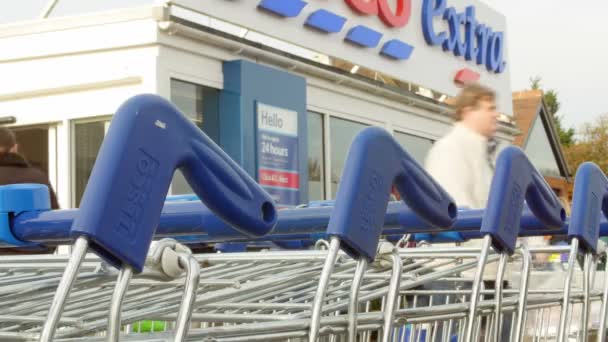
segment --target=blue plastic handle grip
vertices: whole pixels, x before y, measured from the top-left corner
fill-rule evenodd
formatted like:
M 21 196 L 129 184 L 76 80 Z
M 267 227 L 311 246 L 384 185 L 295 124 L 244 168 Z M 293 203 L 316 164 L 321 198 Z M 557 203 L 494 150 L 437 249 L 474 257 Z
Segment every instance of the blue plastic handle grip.
M 414 234 L 414 241 L 425 241 L 435 243 L 441 243 L 462 242 L 466 241 L 462 234 L 458 232 L 441 232 L 436 234 L 422 233 Z
M 255 240 L 240 233 L 215 215 L 200 201 L 165 202 L 158 227 L 155 233 L 155 238 L 183 236 L 190 236 L 193 242 L 211 242 L 250 241 Z M 37 242 L 45 244 L 69 244 L 70 228 L 75 218 L 78 214 L 78 209 L 71 210 L 29 211 L 23 213 L 13 219 L 11 230 L 19 240 Z M 289 238 L 308 239 L 311 235 L 315 239 L 324 238 L 329 218 L 333 209 L 332 207 L 317 207 L 312 208 L 286 209 L 278 212 L 277 224 L 271 234 L 264 236 L 269 240 L 278 240 L 281 235 Z M 415 215 L 401 202 L 390 202 L 385 215 L 384 227 L 399 228 L 399 217 Z M 0 247 L 8 247 L 12 245 L 0 240 Z M 425 224 L 417 227 L 424 227 L 429 225 Z
M 307 249 L 313 246 L 316 240 L 308 239 L 304 240 L 288 240 L 274 241 L 273 243 L 282 249 L 295 250 Z
M 582 247 L 595 254 L 597 251 L 597 244 L 599 237 L 599 231 L 602 212 L 607 219 L 608 217 L 608 180 L 599 167 L 592 163 L 588 162 L 583 164 L 578 168 L 575 179 L 572 209 L 568 233 L 569 238 L 577 237 L 581 240 Z
M 14 246 L 31 247 L 36 246 L 36 244 L 20 240 L 14 236 L 11 224 L 13 218 L 23 212 L 32 212 L 47 211 L 51 209 L 51 205 L 49 189 L 46 185 L 38 184 L 13 184 L 9 185 L 0 186 L 0 241 L 10 244 Z
M 516 147 L 508 147 L 502 151 L 497 160 L 495 174 L 492 181 L 487 207 L 485 211 L 480 231 L 484 234 L 492 235 L 493 245 L 495 249 L 509 253 L 513 253 L 519 231 L 524 199 L 532 212 L 547 228 L 558 228 L 563 226 L 566 217 L 565 211 L 556 195 L 546 183 L 543 178 L 527 158 L 522 150 Z
M 196 243 L 270 241 L 287 240 L 310 240 L 315 241 L 321 238 L 326 238 L 326 230 L 333 207 L 325 207 L 289 209 L 278 212 L 278 220 L 274 230 L 262 238 L 251 238 L 232 228 L 198 201 L 166 202 L 161 215 L 159 225 L 155 233 L 155 238 L 170 237 L 181 239 L 188 236 L 188 242 Z M 78 209 L 65 210 L 27 211 L 13 217 L 9 228 L 16 239 L 48 245 L 66 244 L 70 242 L 70 227 L 78 213 Z M 389 202 L 384 218 L 382 235 L 397 235 L 436 232 L 436 228 L 421 220 L 402 202 Z M 484 237 L 479 231 L 485 210 L 459 210 L 457 219 L 453 226 L 446 231 L 459 233 L 465 240 Z M 561 227 L 547 228 L 526 206 L 521 215 L 519 237 L 553 235 L 566 236 L 568 232 L 568 221 Z M 600 225 L 600 236 L 608 236 L 608 220 L 603 216 Z M 0 248 L 12 247 L 16 246 L 0 240 Z
M 395 184 L 405 203 L 418 215 L 430 225 L 448 228 L 453 224 L 456 217 L 456 206 L 451 198 L 418 164 L 398 143 L 386 130 L 376 127 L 369 127 L 360 132 L 355 138 L 350 147 L 327 231 L 328 235 L 339 237 L 343 242 L 343 249 L 354 258 L 364 257 L 372 261 L 375 256 L 380 234 L 383 226 L 391 187 Z
M 179 168 L 194 191 L 213 213 L 243 233 L 252 236 L 262 236 L 273 229 L 277 216 L 271 197 L 206 135 L 167 100 L 155 95 L 138 95 L 126 101 L 117 111 L 102 145 L 83 196 L 80 209 L 71 229 L 71 236 L 85 236 L 89 239 L 91 248 L 101 257 L 115 266 L 130 265 L 137 272 L 141 271 L 150 243 L 159 220 L 167 192 L 175 170 Z
M 215 250 L 223 253 L 227 253 L 246 252 L 247 250 L 247 244 L 245 243 L 219 243 L 215 245 Z

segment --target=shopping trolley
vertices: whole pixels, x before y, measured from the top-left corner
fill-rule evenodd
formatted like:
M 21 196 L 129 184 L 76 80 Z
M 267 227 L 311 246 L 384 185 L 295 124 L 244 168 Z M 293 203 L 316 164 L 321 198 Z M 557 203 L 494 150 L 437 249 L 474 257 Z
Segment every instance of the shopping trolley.
M 567 225 L 557 230 L 553 229 L 542 231 L 523 229 L 518 236 L 534 236 L 540 233 L 568 236 L 572 247 L 554 247 L 522 246 L 515 250 L 522 254 L 510 256 L 510 264 L 517 263 L 520 259 L 523 266 L 519 274 L 511 272 L 510 283 L 513 287 L 505 291 L 500 288 L 505 284 L 502 280 L 505 268 L 504 254 L 500 255 L 498 271 L 495 277 L 494 290 L 485 292 L 494 298 L 494 304 L 487 302 L 474 306 L 475 302 L 471 299 L 466 324 L 470 336 L 460 335 L 460 339 L 477 341 L 480 330 L 484 330 L 484 340 L 575 341 L 586 341 L 592 339 L 590 331 L 598 335 L 592 340 L 605 341 L 606 308 L 608 284 L 604 271 L 601 278 L 597 280 L 595 272 L 597 259 L 606 255 L 605 248 L 598 239 L 601 225 L 600 220 L 605 217 L 606 178 L 595 164 L 586 163 L 578 170 L 575 182 L 575 192 L 571 218 Z M 549 272 L 534 268 L 534 264 L 529 263 L 532 256 L 553 253 L 566 253 L 570 251 L 570 257 L 564 272 L 553 271 Z M 578 267 L 575 263 L 579 239 L 584 239 L 585 258 L 579 279 L 580 283 L 578 291 L 571 291 L 573 274 Z M 488 266 L 488 260 L 483 261 L 487 244 L 483 246 L 474 284 L 481 288 L 480 276 L 483 268 Z M 480 237 L 483 233 L 483 228 L 481 232 L 468 232 L 459 234 L 461 239 Z M 501 325 L 506 323 L 510 328 L 507 337 L 500 335 Z M 492 207 L 492 200 L 498 193 L 494 182 L 488 208 Z M 500 315 L 511 315 L 509 320 L 501 319 Z M 590 321 L 594 305 L 594 322 Z M 543 277 L 551 277 L 549 282 Z M 503 208 L 500 212 L 507 214 Z M 521 226 L 528 225 L 522 221 Z M 514 247 L 515 240 L 511 240 Z M 476 295 L 474 288 L 472 295 Z
M 104 340 L 171 341 L 175 340 L 254 341 L 286 340 L 371 341 L 471 341 L 482 336 L 487 340 L 498 340 L 502 330 L 508 331 L 512 340 L 523 340 L 528 313 L 563 304 L 602 300 L 602 318 L 605 325 L 605 295 L 594 290 L 565 292 L 562 284 L 552 293 L 542 293 L 529 281 L 531 255 L 547 250 L 514 246 L 516 237 L 567 233 L 583 227 L 594 227 L 583 246 L 595 259 L 599 253 L 592 246 L 600 227 L 608 231 L 608 225 L 599 221 L 600 210 L 585 210 L 567 226 L 555 197 L 519 149 L 508 149 L 499 159 L 487 210 L 457 210 L 450 198 L 388 134 L 379 128 L 368 128 L 356 138 L 350 151 L 335 205 L 275 211 L 263 191 L 211 142 L 191 127 L 172 106 L 156 97 L 139 97 L 120 108 L 111 127 L 80 209 L 50 212 L 41 188 L 11 187 L 0 189 L 0 212 L 6 214 L 0 224 L 0 236 L 5 245 L 30 246 L 39 243 L 63 243 L 76 236 L 86 235 L 96 255 L 85 254 L 85 243 L 78 237 L 73 256 L 8 256 L 0 258 L 0 340 Z M 148 249 L 153 233 L 157 238 L 188 236 L 202 242 L 317 241 L 314 250 L 195 254 L 175 240 L 160 240 Z M 137 175 L 137 190 L 150 190 L 148 197 L 135 196 L 142 210 L 126 232 L 135 232 L 136 241 L 103 235 L 124 212 L 117 198 L 130 198 L 129 175 Z M 203 201 L 163 202 L 169 176 L 177 166 L 187 169 L 187 178 Z M 401 243 L 414 233 L 436 233 L 432 247 L 400 248 L 380 238 L 398 236 Z M 147 145 L 146 129 L 164 130 L 179 126 L 177 152 L 167 149 L 160 136 L 152 135 L 153 145 Z M 445 237 L 449 229 L 448 240 L 484 237 L 483 248 L 442 247 L 435 238 Z M 577 185 L 579 208 L 591 207 L 580 199 L 593 191 L 600 204 L 602 173 L 594 173 L 592 185 Z M 513 267 L 520 261 L 522 273 L 518 288 L 501 288 L 505 267 Z M 493 288 L 484 288 L 482 273 L 489 263 L 501 265 Z M 387 203 L 391 184 L 395 183 L 406 203 Z M 141 321 L 161 322 L 161 332 L 140 333 Z M 157 184 L 163 191 L 152 191 L 150 176 L 165 175 Z M 116 157 L 117 146 L 128 146 L 125 156 Z M 149 153 L 181 155 L 164 159 Z M 130 160 L 146 161 L 129 169 Z M 443 290 L 424 287 L 443 283 Z M 476 270 L 474 278 L 465 274 Z
M 205 182 L 185 176 L 201 197 L 207 196 L 205 202 L 211 211 L 241 233 L 266 233 L 274 224 L 275 214 L 266 197 L 253 182 L 201 133 L 193 139 L 183 139 L 181 149 L 189 150 L 181 156 L 159 162 L 163 155 L 174 151 L 166 151 L 165 130 L 175 126 L 182 129 L 169 133 L 173 136 L 180 136 L 189 129 L 190 135 L 197 135 L 173 107 L 156 97 L 138 97 L 129 101 L 119 109 L 93 171 L 90 184 L 85 193 L 82 204 L 71 225 L 70 236 L 77 236 L 73 251 L 50 307 L 50 312 L 40 333 L 40 340 L 52 340 L 62 312 L 73 313 L 72 308 L 66 302 L 70 289 L 75 285 L 79 295 L 82 288 L 74 282 L 88 245 L 106 262 L 120 269 L 111 299 L 107 333 L 110 340 L 116 340 L 122 312 L 126 309 L 125 294 L 133 270 L 140 273 L 143 269 L 142 251 L 149 245 L 153 231 L 161 214 L 160 199 L 167 186 L 172 171 L 178 166 L 190 172 L 189 168 L 195 169 L 197 176 L 207 176 Z M 358 169 L 343 177 L 346 183 L 365 182 L 370 188 L 363 199 L 356 193 L 343 190 L 329 220 L 330 254 L 320 281 L 319 290 L 314 303 L 324 304 L 323 293 L 328 284 L 330 270 L 327 265 L 333 267 L 341 238 L 349 255 L 360 257 L 355 275 L 360 281 L 367 260 L 373 260 L 386 210 L 391 185 L 396 182 L 401 193 L 416 214 L 435 226 L 450 226 L 455 216 L 455 206 L 447 194 L 436 185 L 384 130 L 371 128 L 360 135 L 349 158 L 351 165 L 362 164 L 383 165 L 376 169 Z M 162 242 L 163 251 L 153 253 L 152 260 L 163 265 L 164 252 L 175 248 L 173 260 L 166 262 L 178 269 L 180 265 L 187 270 L 188 283 L 181 307 L 193 305 L 192 284 L 197 282 L 198 265 L 178 251 L 174 242 Z M 60 336 L 65 337 L 99 329 L 100 315 L 88 305 L 84 311 L 91 314 L 80 319 L 79 327 L 60 329 Z M 180 309 L 175 338 L 181 340 L 189 319 Z M 92 284 L 97 290 L 100 285 L 98 276 L 86 273 L 85 285 Z M 389 154 L 379 158 L 368 152 L 376 148 L 391 149 Z M 95 269 L 105 281 L 113 278 L 107 267 Z M 352 221 L 353 215 L 346 214 L 349 209 L 360 211 L 359 222 Z M 160 315 L 169 312 L 168 298 L 164 298 Z M 316 333 L 315 324 L 315 304 L 313 308 L 311 334 Z M 124 153 L 116 153 L 116 146 L 129 146 Z M 146 128 L 157 126 L 153 135 L 146 135 Z M 265 266 L 276 273 L 275 265 Z M 112 226 L 115 231 L 101 229 Z M 142 206 L 146 204 L 146 212 L 142 213 Z M 400 268 L 395 268 L 394 274 L 399 274 Z M 350 329 L 356 329 L 351 320 Z M 88 327 L 83 329 L 83 319 Z M 215 202 L 231 202 L 222 205 Z M 370 230 L 369 234 L 359 229 Z M 351 233 L 347 230 L 356 227 Z
M 598 240 L 600 233 L 600 219 L 606 217 L 608 211 L 607 190 L 608 180 L 599 168 L 591 163 L 585 163 L 578 168 L 576 176 L 572 209 L 572 213 L 567 231 L 567 236 L 570 243 L 569 249 L 551 247 L 537 250 L 536 252 L 565 252 L 570 255 L 562 279 L 556 279 L 558 285 L 551 288 L 543 288 L 544 293 L 554 292 L 545 303 L 541 303 L 542 307 L 535 318 L 540 328 L 533 332 L 533 336 L 538 339 L 542 338 L 561 342 L 573 340 L 578 341 L 586 341 L 591 339 L 590 330 L 595 332 L 597 341 L 606 341 L 606 308 L 608 304 L 608 283 L 605 269 L 601 278 L 596 278 L 597 263 L 600 258 L 606 259 L 606 249 L 604 243 Z M 580 250 L 582 251 L 581 260 L 580 283 L 576 291 L 572 289 L 572 285 L 575 271 L 579 268 L 576 261 Z

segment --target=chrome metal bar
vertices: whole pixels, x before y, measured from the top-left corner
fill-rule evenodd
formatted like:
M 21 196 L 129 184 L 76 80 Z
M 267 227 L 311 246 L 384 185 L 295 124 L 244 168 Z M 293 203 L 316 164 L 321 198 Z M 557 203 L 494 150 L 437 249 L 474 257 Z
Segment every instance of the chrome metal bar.
M 349 299 L 348 314 L 348 342 L 356 342 L 357 332 L 357 319 L 359 304 L 359 293 L 362 281 L 368 264 L 367 259 L 363 258 L 360 258 L 357 263 L 357 265 L 352 282 L 351 287 Z
M 312 311 L 309 335 L 309 342 L 316 342 L 319 332 L 320 326 L 321 312 L 331 273 L 332 273 L 337 256 L 340 249 L 340 240 L 336 237 L 331 237 L 330 242 L 322 272 L 320 277 L 319 282 L 312 306 Z
M 398 306 L 399 290 L 401 278 L 402 266 L 402 262 L 396 250 L 391 256 L 392 262 L 392 270 L 391 279 L 388 290 L 386 305 L 384 308 L 384 321 L 382 341 L 384 342 L 388 342 L 392 339 L 393 333 L 393 325 L 395 317 L 395 312 Z
M 562 307 L 559 326 L 558 331 L 558 335 L 557 342 L 566 342 L 567 335 L 566 331 L 568 322 L 568 317 L 570 306 L 570 298 L 571 284 L 575 265 L 578 252 L 579 244 L 578 238 L 574 237 L 571 242 L 570 254 L 569 254 L 567 274 L 565 281 L 564 288 Z
M 132 267 L 126 266 L 120 271 L 113 293 L 108 321 L 108 329 L 107 333 L 109 342 L 118 342 L 120 338 L 121 320 L 122 305 L 133 273 Z
M 479 301 L 480 289 L 486 262 L 491 245 L 492 239 L 490 235 L 486 235 L 483 239 L 483 243 L 479 257 L 478 264 L 473 285 L 470 303 L 470 309 L 468 317 L 466 330 L 465 337 L 465 341 L 473 341 L 474 330 L 477 319 L 476 320 L 477 306 Z
M 88 247 L 88 240 L 84 237 L 78 237 L 74 244 L 71 256 L 69 259 L 53 300 L 48 314 L 48 318 L 43 327 L 39 340 L 41 342 L 48 342 L 52 341 L 56 327 L 58 323 L 71 289 L 75 281 L 81 264 L 86 254 Z
M 606 322 L 608 314 L 608 255 L 605 255 L 606 259 L 605 261 L 604 280 L 604 285 L 602 299 L 600 318 L 600 322 L 597 341 L 602 342 L 606 341 Z
M 595 260 L 596 260 L 592 253 L 586 251 L 584 260 L 583 281 L 583 285 L 584 297 L 582 306 L 581 329 L 580 328 L 581 336 L 583 341 L 587 341 L 588 339 L 589 316 L 590 312 L 590 293 L 592 285 L 592 278 L 593 274 L 592 270 L 597 266 Z
M 498 269 L 496 277 L 495 286 L 495 301 L 496 305 L 494 317 L 493 342 L 499 342 L 500 340 L 502 325 L 502 314 L 503 288 L 503 284 L 504 274 L 508 257 L 508 255 L 503 252 L 500 257 Z
M 523 260 L 519 290 L 520 290 L 519 301 L 517 309 L 517 320 L 514 325 L 511 326 L 512 330 L 512 337 L 513 335 L 513 326 L 515 326 L 514 332 L 515 330 L 514 336 L 516 336 L 516 342 L 523 342 L 525 330 L 527 313 L 527 304 L 529 285 L 531 262 L 531 255 L 527 247 L 524 244 L 518 251 L 521 255 Z
M 175 335 L 174 342 L 181 342 L 185 341 L 188 333 L 193 308 L 197 293 L 197 288 L 200 278 L 200 267 L 196 259 L 189 255 L 181 253 L 179 255 L 179 263 L 181 267 L 186 269 L 186 282 L 184 290 L 184 295 L 176 321 Z

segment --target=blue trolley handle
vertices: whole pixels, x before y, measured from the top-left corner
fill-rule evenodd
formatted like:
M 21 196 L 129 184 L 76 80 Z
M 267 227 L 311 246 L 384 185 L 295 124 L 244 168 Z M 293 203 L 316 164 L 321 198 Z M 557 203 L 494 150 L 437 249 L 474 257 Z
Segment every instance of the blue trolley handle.
M 557 196 L 546 183 L 544 179 L 527 158 L 522 150 L 516 147 L 507 147 L 500 155 L 497 161 L 495 174 L 492 181 L 487 207 L 484 213 L 481 229 L 481 233 L 491 236 L 494 248 L 500 252 L 505 252 L 512 254 L 515 248 L 520 225 L 521 216 L 525 201 L 533 214 L 549 229 L 562 227 L 566 218 L 565 212 Z
M 599 238 L 600 225 L 602 217 L 608 218 L 608 180 L 599 167 L 592 163 L 588 162 L 583 164 L 578 168 L 575 179 L 572 209 L 568 230 L 568 235 L 570 239 L 575 239 L 579 240 L 583 249 L 593 254 L 597 254 L 597 246 Z
M 140 95 L 132 98 L 120 107 L 115 116 L 101 148 L 81 202 L 79 213 L 72 226 L 71 235 L 75 237 L 84 236 L 89 240 L 91 249 L 108 262 L 118 267 L 125 265 L 131 266 L 136 272 L 141 271 L 155 229 L 158 225 L 165 198 L 175 170 L 180 169 L 195 192 L 212 212 L 238 230 L 249 236 L 263 236 L 275 226 L 277 216 L 271 197 L 206 135 L 169 102 L 156 95 Z
M 365 258 L 369 261 L 373 261 L 384 222 L 391 187 L 394 184 L 408 207 L 428 224 L 435 227 L 448 228 L 455 223 L 457 212 L 456 205 L 452 199 L 384 129 L 371 127 L 362 131 L 355 139 L 350 148 L 340 183 L 334 208 L 327 229 L 327 234 L 343 241 L 343 249 L 354 258 Z
M 83 196 L 79 212 L 72 225 L 71 236 L 77 238 L 72 255 L 58 289 L 41 336 L 41 341 L 51 340 L 64 303 L 88 246 L 104 260 L 121 269 L 117 284 L 123 284 L 122 289 L 117 286 L 114 296 L 120 302 L 128 284 L 132 271 L 141 272 L 155 230 L 158 225 L 165 198 L 175 170 L 180 169 L 195 192 L 212 212 L 238 230 L 252 236 L 262 236 L 272 230 L 277 220 L 276 210 L 269 195 L 209 138 L 174 106 L 166 100 L 157 95 L 140 95 L 127 100 L 117 111 L 102 145 Z M 113 303 L 109 331 L 117 331 L 121 317 L 114 312 L 121 308 Z
M 456 218 L 456 206 L 452 199 L 417 163 L 386 130 L 376 127 L 363 129 L 355 138 L 349 150 L 333 210 L 328 224 L 327 233 L 330 237 L 330 244 L 327 258 L 322 271 L 314 301 L 309 336 L 309 341 L 316 342 L 319 330 L 322 305 L 330 276 L 342 241 L 344 251 L 358 261 L 350 293 L 348 333 L 350 340 L 354 340 L 356 333 L 356 312 L 359 288 L 368 262 L 374 260 L 385 218 L 391 187 L 395 184 L 404 201 L 411 210 L 432 226 L 447 228 L 453 224 Z
M 598 249 L 598 243 L 600 232 L 600 225 L 602 217 L 608 218 L 608 179 L 597 165 L 588 162 L 583 164 L 578 168 L 575 179 L 572 209 L 568 231 L 568 236 L 571 241 L 568 263 L 567 275 L 565 279 L 562 307 L 557 341 L 566 341 L 566 334 L 567 314 L 570 308 L 570 296 L 571 284 L 574 267 L 579 250 L 582 249 L 585 255 L 583 268 L 584 272 L 583 279 L 584 294 L 583 298 L 582 333 L 582 339 L 587 340 L 589 312 L 590 308 L 590 294 L 593 270 L 597 269 Z M 602 302 L 602 316 L 604 320 L 599 331 L 598 341 L 605 341 L 605 335 L 606 319 L 608 299 L 608 292 L 604 291 Z
M 489 250 L 491 244 L 501 255 L 497 274 L 496 289 L 497 293 L 502 293 L 502 279 L 508 255 L 514 252 L 519 231 L 524 200 L 533 214 L 549 229 L 556 229 L 562 227 L 565 222 L 566 216 L 565 211 L 556 195 L 545 182 L 543 178 L 527 158 L 522 150 L 516 147 L 508 147 L 502 151 L 497 160 L 495 174 L 492 181 L 487 207 L 484 213 L 480 231 L 484 236 L 472 291 L 470 309 L 466 329 L 465 340 L 469 341 L 473 340 L 474 331 L 480 287 Z M 501 322 L 502 311 L 500 310 L 501 300 L 497 295 L 496 316 L 496 321 Z M 496 339 L 500 334 L 500 323 L 493 331 Z M 517 331 L 515 336 L 520 336 Z

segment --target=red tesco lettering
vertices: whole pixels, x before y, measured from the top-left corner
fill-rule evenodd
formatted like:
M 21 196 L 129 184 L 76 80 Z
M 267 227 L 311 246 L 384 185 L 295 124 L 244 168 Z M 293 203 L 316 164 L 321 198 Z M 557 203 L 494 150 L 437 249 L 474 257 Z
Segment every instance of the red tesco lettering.
M 389 0 L 344 0 L 352 9 L 361 14 L 366 15 L 376 15 L 389 27 L 405 27 L 409 21 L 411 14 L 411 0 L 396 0 L 396 8 L 394 13 L 388 3 Z

